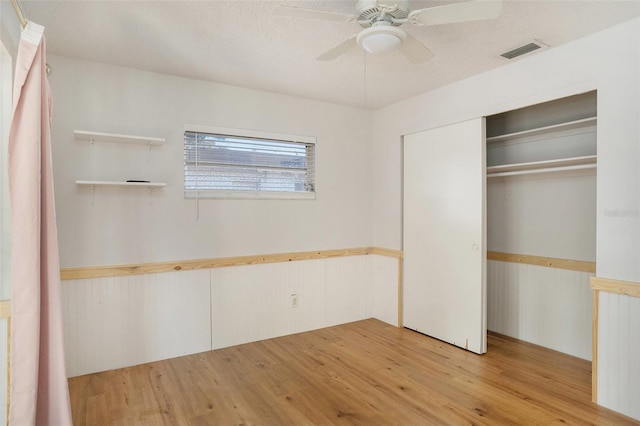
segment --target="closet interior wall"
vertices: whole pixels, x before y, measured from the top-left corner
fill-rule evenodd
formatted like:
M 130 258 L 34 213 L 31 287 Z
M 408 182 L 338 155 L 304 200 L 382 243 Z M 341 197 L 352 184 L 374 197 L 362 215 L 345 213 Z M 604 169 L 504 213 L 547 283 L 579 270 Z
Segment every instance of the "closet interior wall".
M 582 94 L 487 117 L 487 248 L 489 253 L 494 252 L 591 262 L 595 262 L 596 248 L 596 194 L 597 104 L 596 91 Z M 524 340 L 585 359 L 591 360 L 592 296 L 588 280 L 594 273 L 492 260 L 490 254 L 487 266 L 487 317 L 489 330 Z

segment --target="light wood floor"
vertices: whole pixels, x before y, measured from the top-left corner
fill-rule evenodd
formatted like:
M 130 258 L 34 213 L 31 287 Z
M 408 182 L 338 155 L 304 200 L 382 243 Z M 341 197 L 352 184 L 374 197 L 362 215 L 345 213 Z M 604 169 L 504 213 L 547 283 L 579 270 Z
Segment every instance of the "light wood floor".
M 158 362 L 70 379 L 69 384 L 75 426 L 108 424 L 127 425 L 227 425 L 240 424 L 279 425 L 321 425 L 344 424 L 380 425 L 544 424 L 638 424 L 590 402 L 590 363 L 570 356 L 490 333 L 488 354 L 479 356 L 408 330 L 395 328 L 376 320 L 366 320 L 344 325 Z

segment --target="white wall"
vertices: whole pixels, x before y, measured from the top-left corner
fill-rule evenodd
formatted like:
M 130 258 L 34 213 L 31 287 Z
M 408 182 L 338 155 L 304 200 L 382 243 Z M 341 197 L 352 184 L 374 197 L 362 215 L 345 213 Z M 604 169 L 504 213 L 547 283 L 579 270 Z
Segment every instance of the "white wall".
M 55 70 L 50 77 L 54 98 L 53 146 L 57 218 L 62 267 L 125 264 L 371 246 L 371 112 L 354 108 L 49 55 L 48 60 Z M 70 376 L 162 359 L 372 317 L 397 324 L 398 260 L 379 256 L 359 256 L 343 258 L 218 269 L 63 282 L 66 356 Z M 186 123 L 315 136 L 317 200 L 200 200 L 200 220 L 196 220 L 196 200 L 183 198 L 183 130 Z M 163 137 L 168 143 L 149 150 L 144 146 L 76 141 L 72 134 L 75 129 Z M 150 192 L 146 189 L 97 188 L 93 196 L 90 188 L 75 186 L 75 179 L 124 180 L 132 178 L 169 182 L 167 187 Z M 299 295 L 299 307 L 293 310 L 288 306 L 291 292 Z
M 50 78 L 54 97 L 53 146 L 55 189 L 61 262 L 62 267 L 122 264 L 368 246 L 371 242 L 370 183 L 371 111 L 275 94 L 106 65 L 51 55 L 47 58 L 54 70 Z M 200 200 L 200 216 L 196 221 L 195 200 L 183 198 L 183 130 L 186 123 L 316 136 L 316 167 L 317 199 L 312 201 L 294 200 Z M 74 129 L 163 137 L 168 143 L 151 150 L 147 163 L 147 147 L 96 142 L 91 155 L 89 143 L 73 140 Z M 75 186 L 75 179 L 124 180 L 133 178 L 164 181 L 169 185 L 150 194 L 146 189 L 98 188 L 92 204 L 91 188 Z
M 20 36 L 20 24 L 12 6 L 10 1 L 0 1 L 0 39 L 7 50 L 12 57 L 15 57 Z
M 374 112 L 373 153 L 374 182 L 373 215 L 373 244 L 379 246 L 401 249 L 401 200 L 402 194 L 401 135 L 418 130 L 501 112 L 594 89 L 598 90 L 598 148 L 596 260 L 598 276 L 640 282 L 640 150 L 640 125 L 638 119 L 640 115 L 640 18 L 628 22 L 569 44 L 541 52 L 508 65 L 415 97 Z M 640 370 L 619 371 L 618 367 L 640 358 L 637 347 L 625 346 L 608 336 L 615 332 L 614 327 L 601 324 L 600 334 L 605 336 L 599 348 L 600 355 L 604 352 L 616 354 L 607 365 L 599 364 L 599 403 L 640 420 L 640 406 L 629 402 L 640 400 Z M 610 310 L 608 304 L 601 307 L 600 315 L 620 318 L 606 324 L 626 323 L 637 317 L 636 306 L 629 304 L 629 310 Z M 618 216 L 606 213 L 611 211 L 627 212 Z
M 571 173 L 559 173 L 555 175 L 537 174 L 514 177 L 488 179 L 487 190 L 487 250 L 492 251 L 595 262 L 596 249 L 596 175 L 592 170 Z

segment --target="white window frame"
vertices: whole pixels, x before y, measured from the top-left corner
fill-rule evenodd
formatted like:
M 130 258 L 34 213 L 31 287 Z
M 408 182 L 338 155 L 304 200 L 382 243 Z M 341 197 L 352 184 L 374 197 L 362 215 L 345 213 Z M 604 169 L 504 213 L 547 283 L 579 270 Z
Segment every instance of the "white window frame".
M 214 190 L 210 189 L 202 190 L 190 190 L 184 189 L 184 197 L 187 199 L 200 199 L 204 198 L 213 199 L 278 199 L 301 200 L 316 200 L 316 186 L 314 182 L 314 190 L 302 192 L 253 191 L 233 190 Z M 274 140 L 288 142 L 296 142 L 314 145 L 314 162 L 316 157 L 315 152 L 316 137 L 306 136 L 260 131 L 256 130 L 242 129 L 212 126 L 189 124 L 184 124 L 183 138 L 185 132 L 193 132 L 232 136 Z M 315 167 L 314 163 L 314 181 L 316 181 Z M 183 189 L 185 184 L 183 171 Z M 183 154 L 184 152 L 184 138 L 183 140 Z

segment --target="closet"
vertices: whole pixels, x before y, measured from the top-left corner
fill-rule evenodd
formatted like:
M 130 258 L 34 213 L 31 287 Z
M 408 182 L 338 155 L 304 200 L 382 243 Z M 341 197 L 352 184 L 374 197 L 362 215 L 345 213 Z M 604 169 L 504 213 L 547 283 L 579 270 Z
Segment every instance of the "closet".
M 403 326 L 478 353 L 486 352 L 486 329 L 588 359 L 591 351 L 591 296 L 588 277 L 595 271 L 596 108 L 596 92 L 591 92 L 412 134 L 404 136 L 403 227 L 404 271 L 403 300 Z
M 595 272 L 596 228 L 597 103 L 596 92 L 590 92 L 486 117 L 487 230 L 487 322 L 490 330 L 586 359 L 591 359 L 592 296 L 589 286 L 589 276 Z

